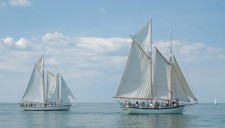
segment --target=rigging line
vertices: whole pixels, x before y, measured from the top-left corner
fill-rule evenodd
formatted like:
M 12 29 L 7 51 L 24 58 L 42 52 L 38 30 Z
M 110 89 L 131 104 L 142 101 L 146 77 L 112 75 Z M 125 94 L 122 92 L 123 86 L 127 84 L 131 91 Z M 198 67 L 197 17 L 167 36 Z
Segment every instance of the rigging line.
M 144 69 L 147 69 L 149 64 L 150 64 L 149 60 L 145 55 L 142 50 L 139 49 L 137 45 L 135 45 L 135 49 L 136 48 L 138 49 L 136 50 L 139 55 L 144 57 L 140 57 L 142 58 L 140 61 L 140 65 L 138 65 L 138 67 L 141 73 L 140 72 L 139 77 L 143 80 L 140 80 L 138 81 L 140 82 L 145 85 L 146 85 L 146 82 L 143 83 L 143 82 L 140 81 L 144 80 L 145 81 L 148 79 L 148 75 Z M 139 89 L 140 93 L 139 91 L 140 95 L 140 97 L 143 97 L 145 94 L 145 89 L 146 91 L 145 86 L 141 86 L 140 91 Z
M 158 49 L 158 48 L 155 47 L 155 48 L 158 52 L 163 58 L 164 60 L 165 58 L 165 60 L 169 65 L 170 63 L 168 61 L 162 54 Z
M 38 68 L 36 64 L 35 63 L 34 67 L 37 68 L 38 71 L 41 72 L 39 68 Z
M 149 56 L 148 55 L 143 49 L 132 35 L 130 35 L 133 40 L 135 43 L 135 44 L 139 45 L 138 46 L 147 57 L 151 60 L 151 57 Z
M 49 71 L 46 72 L 50 73 L 53 77 L 54 76 L 56 75 L 54 74 Z

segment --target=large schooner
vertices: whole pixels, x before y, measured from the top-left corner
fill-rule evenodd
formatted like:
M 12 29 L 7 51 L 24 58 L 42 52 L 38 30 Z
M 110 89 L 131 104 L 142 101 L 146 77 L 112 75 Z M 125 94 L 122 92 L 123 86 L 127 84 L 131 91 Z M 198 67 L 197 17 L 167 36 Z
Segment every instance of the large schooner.
M 162 113 L 183 113 L 186 109 L 189 106 L 197 103 L 197 100 L 193 94 L 178 64 L 175 57 L 172 52 L 172 35 L 170 40 L 169 57 L 165 57 L 160 51 L 154 44 L 152 40 L 152 17 L 150 20 L 138 33 L 133 36 L 131 36 L 132 40 L 132 45 L 123 74 L 121 80 L 116 96 L 113 98 L 119 98 L 124 100 L 122 103 L 120 100 L 122 110 L 126 113 L 131 114 L 139 114 Z
M 58 73 L 55 75 L 49 71 L 47 71 L 47 79 L 46 77 L 47 82 L 45 82 L 44 58 L 44 56 L 43 55 L 38 62 L 34 64 L 33 72 L 32 73 L 26 90 L 22 98 L 22 102 L 20 104 L 21 108 L 26 111 L 57 111 L 68 110 L 70 109 L 72 105 L 69 98 L 75 99 L 72 93 L 68 87 L 64 79 L 60 73 Z

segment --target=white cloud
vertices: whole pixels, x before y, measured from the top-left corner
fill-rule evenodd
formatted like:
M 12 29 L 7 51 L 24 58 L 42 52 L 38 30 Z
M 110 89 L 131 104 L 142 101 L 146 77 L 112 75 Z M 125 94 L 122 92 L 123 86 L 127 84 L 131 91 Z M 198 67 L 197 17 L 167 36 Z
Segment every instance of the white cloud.
M 69 38 L 65 36 L 62 33 L 56 32 L 52 33 L 48 33 L 41 37 L 42 41 L 49 42 L 45 44 L 45 53 L 47 57 L 46 62 L 50 64 L 51 63 L 56 66 L 60 66 L 63 71 L 67 73 L 64 74 L 70 74 L 66 77 L 70 77 L 72 79 L 86 77 L 91 78 L 95 77 L 96 78 L 105 75 L 118 73 L 119 69 L 123 68 L 125 67 L 121 67 L 121 64 L 124 65 L 128 53 L 126 53 L 130 47 L 131 40 L 128 38 L 112 38 L 90 37 L 81 37 L 75 38 L 71 37 Z M 60 39 L 65 39 L 64 36 L 67 39 L 62 41 L 65 43 L 60 43 Z M 50 62 L 49 58 L 54 58 L 54 61 Z M 54 39 L 54 45 L 51 43 Z M 124 56 L 124 50 L 126 54 Z M 93 73 L 87 73 L 91 71 Z M 118 54 L 113 55 L 117 52 Z M 122 55 L 118 53 L 123 53 Z
M 214 60 L 218 60 L 222 59 L 221 54 L 224 55 L 225 55 L 224 50 L 224 48 L 214 47 L 205 45 L 205 44 L 198 42 L 193 43 L 189 43 L 178 41 L 173 41 L 173 50 L 174 54 L 181 58 L 182 58 L 182 60 L 191 62 L 198 61 L 205 61 Z M 169 56 L 169 48 L 170 44 L 168 40 L 167 42 L 159 42 L 155 45 L 159 47 L 161 51 L 163 51 L 166 56 Z
M 112 52 L 117 50 L 123 45 L 127 45 L 128 47 L 128 44 L 132 41 L 128 38 L 106 38 L 90 37 L 80 37 L 79 39 L 78 37 L 78 42 L 77 46 L 82 47 L 85 49 L 87 49 L 97 52 Z
M 6 46 L 10 46 L 12 49 L 0 51 L 13 60 L 16 60 L 22 57 L 27 64 L 32 64 L 37 61 L 33 59 L 28 63 L 27 59 L 33 58 L 38 58 L 43 52 L 42 47 L 42 43 L 39 43 L 41 41 L 48 42 L 44 44 L 45 50 L 46 64 L 54 66 L 62 66 L 66 72 L 76 71 L 87 70 L 93 69 L 93 72 L 100 72 L 106 74 L 110 72 L 110 73 L 119 71 L 124 68 L 127 57 L 131 44 L 131 38 L 124 38 L 114 37 L 110 38 L 92 37 L 79 37 L 77 38 L 64 36 L 62 33 L 56 31 L 51 33 L 47 33 L 41 37 L 37 43 L 32 43 L 28 40 L 24 38 L 20 38 L 17 42 L 11 37 L 7 37 L 1 40 L 2 44 Z M 174 46 L 173 50 L 178 59 L 181 57 L 183 61 L 192 62 L 200 61 L 219 60 L 224 60 L 225 56 L 224 50 L 221 48 L 208 46 L 204 44 L 199 42 L 193 43 L 187 43 L 178 41 L 174 41 L 173 46 Z M 163 51 L 168 53 L 169 49 L 169 42 L 158 42 L 157 44 L 160 50 L 167 49 Z M 83 76 L 87 74 L 80 73 L 79 76 Z M 5 65 L 7 65 L 7 60 L 5 60 Z M 22 51 L 27 51 L 23 54 Z M 18 55 L 16 57 L 12 54 Z M 17 51 L 16 48 L 20 48 Z
M 46 65 L 58 65 L 59 63 L 56 59 L 51 57 L 52 58 L 47 58 Z
M 2 38 L 2 43 L 7 46 L 11 46 L 12 45 L 14 40 L 13 39 L 12 37 L 7 37 L 3 39 Z
M 28 40 L 24 38 L 20 38 L 16 43 L 15 41 L 15 45 L 19 48 L 27 48 L 29 44 L 30 45 L 31 44 Z
M 14 49 L 17 48 L 21 49 L 28 48 L 29 45 L 31 45 L 31 42 L 26 39 L 21 37 L 20 39 L 16 41 L 11 37 L 7 37 L 3 38 L 0 42 L 2 45 L 3 43 L 3 46 L 7 46 L 6 47 Z
M 54 66 L 62 66 L 66 72 L 76 71 L 87 70 L 93 69 L 93 72 L 102 72 L 104 74 L 110 73 L 106 71 L 115 72 L 119 71 L 124 68 L 127 57 L 131 44 L 131 38 L 124 38 L 114 37 L 110 38 L 92 37 L 79 37 L 77 38 L 64 36 L 62 33 L 56 31 L 52 33 L 47 33 L 38 40 L 31 45 L 31 41 L 24 38 L 20 38 L 20 39 L 16 41 L 11 37 L 6 37 L 1 40 L 1 43 L 4 44 L 1 50 L 2 58 L 10 58 L 10 60 L 14 60 L 21 59 L 29 65 L 25 65 L 28 67 L 33 64 L 37 60 L 31 58 L 37 58 L 43 53 L 41 41 L 49 43 L 44 43 L 46 60 L 46 64 Z M 225 60 L 225 54 L 223 48 L 213 47 L 204 44 L 199 42 L 193 43 L 187 43 L 178 41 L 174 41 L 173 46 L 174 46 L 173 51 L 178 58 L 182 58 L 183 61 L 190 62 L 202 61 L 217 60 Z M 167 49 L 163 51 L 168 53 L 169 49 L 169 42 L 157 42 L 158 46 L 163 48 L 159 50 Z M 12 63 L 5 59 L 4 65 L 7 65 L 9 69 L 10 64 L 8 66 L 6 62 Z M 9 49 L 4 49 L 4 46 L 8 46 L 12 48 Z M 81 72 L 79 76 L 85 76 Z M 12 69 L 16 70 L 16 66 Z M 29 62 L 28 64 L 28 59 L 31 59 Z M 54 41 L 54 44 L 50 43 Z
M 56 43 L 66 42 L 70 39 L 62 34 L 62 33 L 56 31 L 51 33 L 46 33 L 46 34 L 42 36 L 42 40 L 43 42 Z
M 10 5 L 15 6 L 27 6 L 31 5 L 31 1 L 29 0 L 10 0 L 9 3 Z

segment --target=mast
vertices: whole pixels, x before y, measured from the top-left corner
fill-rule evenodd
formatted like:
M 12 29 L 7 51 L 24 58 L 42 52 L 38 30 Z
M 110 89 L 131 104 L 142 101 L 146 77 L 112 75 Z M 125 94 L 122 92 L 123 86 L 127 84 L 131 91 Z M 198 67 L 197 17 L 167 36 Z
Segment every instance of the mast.
M 57 92 L 58 90 L 57 95 L 57 101 L 59 102 L 60 101 L 59 94 L 59 75 L 58 73 L 56 77 L 56 80 Z
M 58 92 L 57 91 L 58 95 L 57 93 L 58 102 L 61 103 L 61 83 L 60 79 L 61 81 L 60 74 L 59 72 L 57 75 L 57 86 L 58 90 L 57 88 Z
M 153 43 L 152 40 L 152 17 L 150 17 L 150 27 L 149 25 L 150 29 L 149 27 L 150 31 L 150 36 L 149 40 L 151 47 L 151 53 L 150 51 L 151 56 L 150 56 L 152 60 L 152 52 L 153 54 L 152 43 Z M 150 85 L 150 98 L 153 98 L 153 89 L 152 82 L 153 84 L 152 79 L 152 73 L 153 75 L 152 70 L 152 62 L 151 60 L 150 71 L 150 82 L 151 80 Z
M 43 66 L 42 71 L 42 76 L 43 88 L 43 92 L 44 104 L 46 102 L 46 98 L 45 85 L 44 72 L 44 53 L 42 59 L 43 57 L 43 64 L 42 62 Z
M 48 96 L 49 98 L 48 93 L 49 90 L 48 89 L 49 84 L 48 86 L 49 82 L 48 78 L 49 80 L 48 76 L 49 77 L 48 72 L 47 71 L 46 75 L 47 73 L 46 84 L 46 102 L 48 102 Z
M 169 100 L 172 100 L 172 66 L 173 60 L 171 59 L 173 59 L 172 55 L 173 57 L 172 52 L 172 28 L 170 31 L 170 78 L 169 91 Z
M 43 92 L 44 104 L 47 100 L 47 91 L 45 91 L 45 82 L 44 69 L 44 56 L 45 52 L 44 45 L 42 47 L 43 56 L 42 54 L 43 61 L 42 65 L 43 63 L 42 74 L 42 79 L 43 81 L 42 80 L 43 84 Z

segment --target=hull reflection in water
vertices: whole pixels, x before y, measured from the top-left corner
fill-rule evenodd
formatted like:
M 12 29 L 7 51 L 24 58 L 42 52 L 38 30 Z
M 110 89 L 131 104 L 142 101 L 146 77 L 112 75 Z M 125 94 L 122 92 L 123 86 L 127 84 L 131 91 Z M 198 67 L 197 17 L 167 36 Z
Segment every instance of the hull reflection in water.
M 131 128 L 135 128 L 139 127 L 146 128 L 185 128 L 191 128 L 195 127 L 191 124 L 190 120 L 193 120 L 194 117 L 192 115 L 178 114 L 151 114 L 141 115 L 137 114 L 133 115 L 127 114 L 121 114 L 121 116 L 118 122 L 120 128 L 128 127 Z

